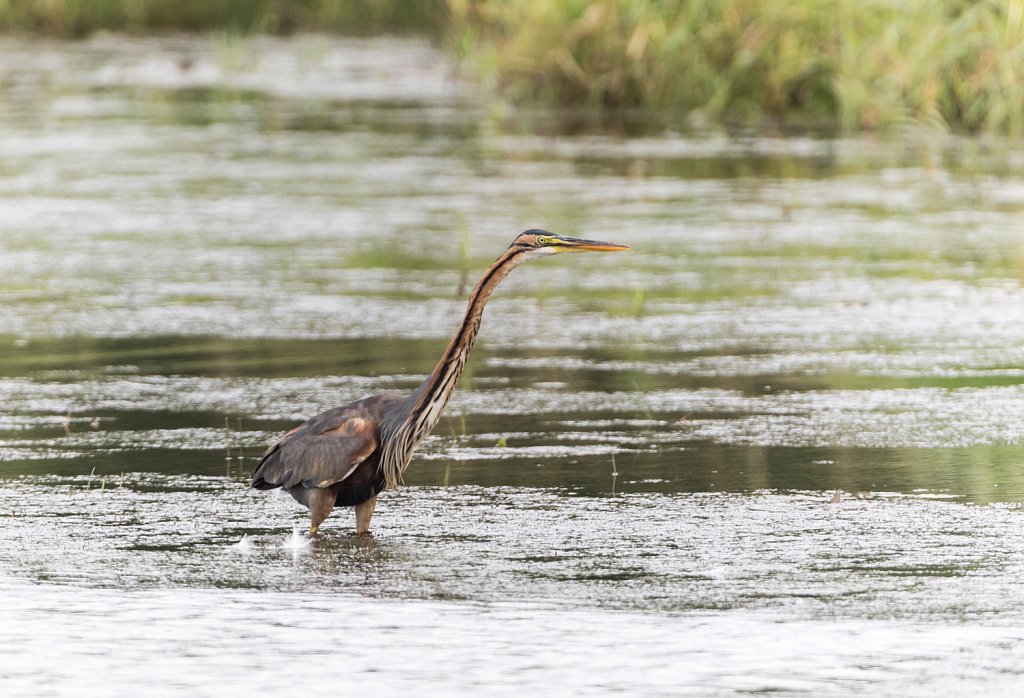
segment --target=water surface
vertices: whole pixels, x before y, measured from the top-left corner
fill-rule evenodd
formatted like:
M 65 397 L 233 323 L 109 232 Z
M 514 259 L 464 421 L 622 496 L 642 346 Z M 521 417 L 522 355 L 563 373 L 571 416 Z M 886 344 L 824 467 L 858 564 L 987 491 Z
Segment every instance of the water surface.
M 442 56 L 420 41 L 101 37 L 80 43 L 0 41 L 0 589 L 0 676 L 16 695 L 271 694 L 320 686 L 319 661 L 342 668 L 346 688 L 441 694 L 923 695 L 1016 694 L 1020 673 L 1024 380 L 1024 153 L 1017 145 L 911 134 L 900 140 L 727 137 L 707 134 L 536 136 L 517 116 L 484 109 Z M 492 297 L 478 346 L 445 417 L 420 450 L 402 489 L 382 496 L 371 538 L 353 538 L 351 512 L 336 511 L 312 546 L 288 542 L 307 517 L 289 497 L 246 488 L 259 454 L 280 433 L 322 409 L 373 393 L 411 391 L 430 370 L 454 330 L 476 277 L 520 230 L 531 226 L 629 244 L 630 253 L 543 259 L 517 270 Z

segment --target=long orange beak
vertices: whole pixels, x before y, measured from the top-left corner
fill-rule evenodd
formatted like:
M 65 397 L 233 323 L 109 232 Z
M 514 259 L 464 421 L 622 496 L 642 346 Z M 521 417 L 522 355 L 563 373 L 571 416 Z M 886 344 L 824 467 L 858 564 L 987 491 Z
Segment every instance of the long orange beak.
M 560 251 L 597 251 L 602 252 L 621 251 L 630 249 L 629 247 L 621 244 L 604 242 L 599 241 L 575 238 L 557 235 L 552 235 L 552 247 Z

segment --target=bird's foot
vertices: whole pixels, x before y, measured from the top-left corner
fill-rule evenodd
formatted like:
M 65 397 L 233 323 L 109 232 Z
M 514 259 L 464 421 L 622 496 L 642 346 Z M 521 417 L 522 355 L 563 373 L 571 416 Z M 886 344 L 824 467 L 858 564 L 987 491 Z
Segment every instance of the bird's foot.
M 318 531 L 318 527 L 316 526 L 312 526 L 309 531 L 309 537 L 314 539 L 317 535 Z

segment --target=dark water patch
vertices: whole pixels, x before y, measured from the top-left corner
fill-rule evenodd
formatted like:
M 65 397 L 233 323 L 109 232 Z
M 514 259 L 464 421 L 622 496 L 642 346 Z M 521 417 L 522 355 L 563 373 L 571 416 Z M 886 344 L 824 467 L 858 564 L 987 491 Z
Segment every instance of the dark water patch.
M 444 347 L 434 342 L 412 339 L 318 340 L 298 339 L 246 339 L 242 338 L 165 336 L 121 338 L 106 338 L 77 336 L 53 340 L 20 340 L 16 338 L 0 338 L 0 346 L 8 347 L 0 354 L 0 376 L 59 376 L 62 371 L 69 382 L 97 375 L 198 375 L 231 377 L 254 376 L 271 378 L 285 376 L 321 376 L 344 371 L 351 374 L 393 373 L 398 366 L 413 364 L 412 369 L 429 369 L 433 363 L 428 357 L 439 355 Z

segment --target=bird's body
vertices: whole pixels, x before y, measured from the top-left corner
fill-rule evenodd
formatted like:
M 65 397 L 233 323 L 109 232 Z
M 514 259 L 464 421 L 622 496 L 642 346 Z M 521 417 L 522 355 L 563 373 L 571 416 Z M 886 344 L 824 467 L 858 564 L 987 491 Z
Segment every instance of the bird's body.
M 528 230 L 518 236 L 484 274 L 470 295 L 466 312 L 458 331 L 435 368 L 412 395 L 376 395 L 322 412 L 287 433 L 267 450 L 254 474 L 252 486 L 259 489 L 284 488 L 298 501 L 310 509 L 312 536 L 335 506 L 355 506 L 358 534 L 367 533 L 378 494 L 384 489 L 397 487 L 417 445 L 434 429 L 457 383 L 479 331 L 484 306 L 495 288 L 513 268 L 530 258 L 570 250 L 614 251 L 628 249 L 620 245 L 558 236 L 539 230 Z
M 322 412 L 288 433 L 272 446 L 264 456 L 253 478 L 253 487 L 260 489 L 282 487 L 301 503 L 310 508 L 313 518 L 317 518 L 316 509 L 331 505 L 319 520 L 325 518 L 333 506 L 357 506 L 374 498 L 385 486 L 384 472 L 380 467 L 381 453 L 379 446 L 381 438 L 379 427 L 389 410 L 405 398 L 398 395 L 376 395 Z M 319 497 L 318 489 L 328 496 Z

